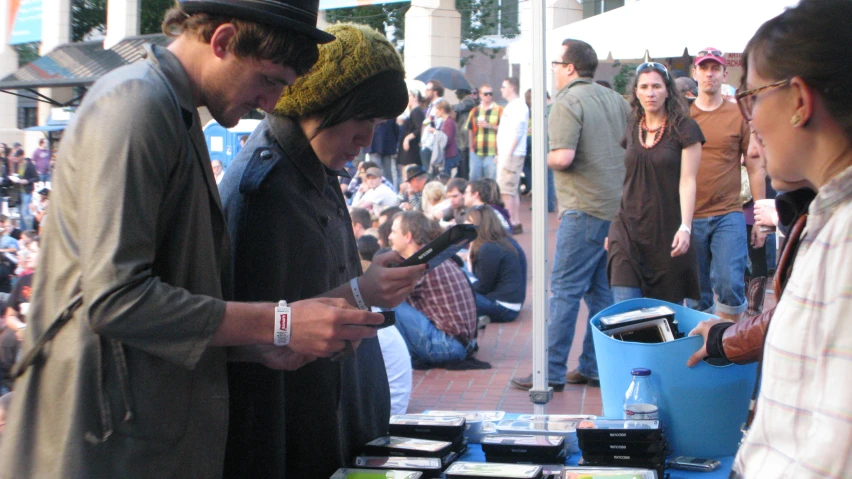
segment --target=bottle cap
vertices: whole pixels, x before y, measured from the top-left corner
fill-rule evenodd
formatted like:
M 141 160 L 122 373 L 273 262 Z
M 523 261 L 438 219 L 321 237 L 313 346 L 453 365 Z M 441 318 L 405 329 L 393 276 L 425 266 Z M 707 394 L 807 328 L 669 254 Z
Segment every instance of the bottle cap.
M 651 374 L 651 370 L 646 368 L 634 368 L 630 373 L 634 376 L 650 376 Z

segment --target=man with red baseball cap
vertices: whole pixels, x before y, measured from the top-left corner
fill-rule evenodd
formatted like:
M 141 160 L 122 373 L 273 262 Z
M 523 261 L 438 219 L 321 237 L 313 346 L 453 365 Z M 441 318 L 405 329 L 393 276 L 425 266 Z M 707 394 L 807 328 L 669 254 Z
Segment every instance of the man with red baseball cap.
M 708 47 L 699 51 L 695 59 L 693 77 L 698 84 L 698 96 L 690 108 L 690 114 L 699 124 L 706 140 L 702 148 L 702 157 L 697 179 L 696 200 L 692 234 L 692 241 L 698 253 L 701 294 L 701 301 L 687 300 L 694 309 L 710 312 L 727 319 L 737 320 L 747 308 L 744 278 L 748 252 L 748 240 L 740 195 L 740 164 L 748 147 L 749 130 L 736 105 L 723 99 L 722 86 L 727 76 L 726 61 L 723 53 L 715 48 Z M 765 173 L 759 160 L 745 158 L 753 198 L 758 199 L 765 197 Z M 756 233 L 752 235 L 751 242 L 756 247 L 761 247 L 765 238 Z M 714 302 L 714 291 L 717 298 Z

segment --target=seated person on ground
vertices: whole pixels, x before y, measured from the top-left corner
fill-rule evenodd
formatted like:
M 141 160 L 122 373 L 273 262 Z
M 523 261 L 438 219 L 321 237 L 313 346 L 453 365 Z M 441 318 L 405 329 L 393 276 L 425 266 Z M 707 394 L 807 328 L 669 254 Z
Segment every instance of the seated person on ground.
M 355 236 L 356 240 L 362 236 L 368 230 L 374 225 L 370 211 L 363 208 L 355 207 L 350 207 L 350 214 L 354 236 Z
M 473 292 L 462 269 L 452 258 L 427 272 L 407 299 L 396 308 L 396 325 L 407 345 L 413 361 L 418 365 L 433 364 L 443 364 L 462 361 L 474 355 L 476 348 L 475 334 L 477 321 L 475 300 Z M 409 257 L 443 232 L 437 222 L 428 218 L 420 211 L 402 212 L 394 218 L 389 239 L 391 247 L 403 257 Z
M 465 190 L 468 184 L 467 180 L 461 177 L 457 177 L 450 180 L 446 186 L 446 196 L 450 203 L 449 207 L 443 211 L 442 226 L 447 226 L 464 223 L 466 220 L 464 197 Z
M 405 170 L 405 182 L 400 185 L 398 200 L 400 208 L 404 210 L 416 210 L 421 208 L 421 201 L 423 189 L 430 178 L 423 167 L 415 164 L 416 165 L 408 165 Z
M 464 193 L 464 206 L 469 209 L 476 206 L 485 205 L 491 206 L 494 211 L 499 213 L 498 218 L 507 231 L 511 231 L 509 214 L 500 199 L 500 195 L 499 188 L 495 181 L 488 178 L 482 178 L 469 182 Z
M 487 315 L 492 322 L 509 322 L 517 318 L 525 300 L 526 286 L 526 258 L 522 249 L 508 234 L 499 221 L 498 216 L 489 206 L 482 205 L 471 209 L 468 214 L 469 222 L 477 226 L 478 237 L 470 245 L 469 260 L 472 272 L 477 279 L 472 284 L 475 295 L 477 315 Z
M 382 170 L 377 167 L 372 167 L 365 170 L 363 185 L 354 195 L 352 201 L 352 206 L 363 208 L 372 211 L 377 211 L 389 206 L 396 206 L 398 203 L 397 197 L 392 188 L 383 183 Z
M 424 213 L 428 217 L 440 221 L 443 217 L 444 210 L 449 207 L 449 201 L 445 197 L 445 186 L 440 181 L 434 180 L 427 183 L 424 187 L 421 203 L 422 209 Z
M 363 192 L 366 188 L 363 183 L 365 176 L 366 170 L 370 168 L 380 168 L 379 165 L 371 161 L 361 161 L 357 167 L 357 172 L 353 177 L 346 187 L 344 191 L 346 197 L 351 199 L 359 190 Z M 393 190 L 394 187 L 392 182 L 383 177 L 382 182 Z

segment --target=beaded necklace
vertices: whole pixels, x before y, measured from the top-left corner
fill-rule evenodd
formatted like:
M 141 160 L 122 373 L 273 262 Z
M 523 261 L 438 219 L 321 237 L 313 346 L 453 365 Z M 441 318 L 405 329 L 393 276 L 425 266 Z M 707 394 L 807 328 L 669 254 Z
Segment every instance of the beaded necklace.
M 664 117 L 663 122 L 659 127 L 652 129 L 647 127 L 645 118 L 643 117 L 640 123 L 639 128 L 639 137 L 640 143 L 645 149 L 650 149 L 656 146 L 661 140 L 664 133 L 667 121 L 667 118 Z M 643 141 L 643 131 L 645 132 L 654 133 L 654 137 L 653 141 L 650 145 L 646 145 L 645 141 Z

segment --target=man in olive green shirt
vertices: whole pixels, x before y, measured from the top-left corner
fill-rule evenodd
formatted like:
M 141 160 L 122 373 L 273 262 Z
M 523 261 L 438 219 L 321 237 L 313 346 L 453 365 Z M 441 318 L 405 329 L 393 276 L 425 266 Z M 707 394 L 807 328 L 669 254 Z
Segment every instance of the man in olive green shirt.
M 548 379 L 555 392 L 563 391 L 565 382 L 599 384 L 595 354 L 590 329 L 586 331 L 578 369 L 566 374 L 566 365 L 574 335 L 581 298 L 586 300 L 590 317 L 614 303 L 606 275 L 606 254 L 604 242 L 620 201 L 624 174 L 624 150 L 620 143 L 624 135 L 630 106 L 617 92 L 596 84 L 593 79 L 598 63 L 597 56 L 592 47 L 584 42 L 569 39 L 563 42 L 561 54 L 552 63 L 558 90 L 548 121 L 550 144 L 548 166 L 553 169 L 560 212 L 560 223 L 551 281 L 551 316 L 548 333 L 549 353 Z M 525 378 L 513 378 L 512 384 L 525 390 L 532 387 L 531 375 Z

